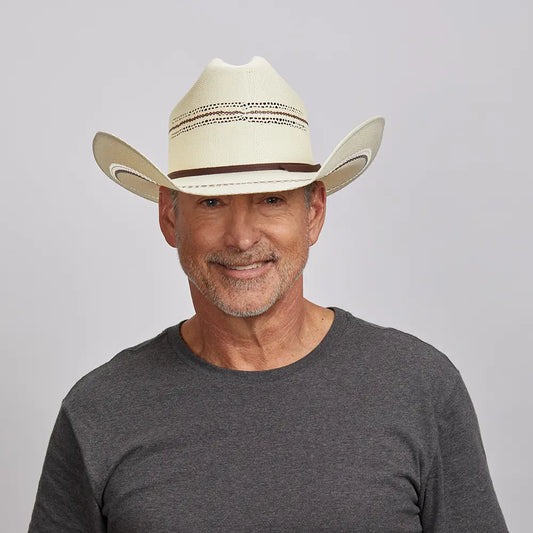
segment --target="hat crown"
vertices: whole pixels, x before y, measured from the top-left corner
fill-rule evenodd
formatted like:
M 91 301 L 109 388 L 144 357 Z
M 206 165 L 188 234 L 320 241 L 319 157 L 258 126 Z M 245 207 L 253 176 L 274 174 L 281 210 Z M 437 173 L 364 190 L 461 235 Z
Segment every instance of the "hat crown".
M 263 57 L 254 56 L 249 63 L 242 65 L 231 65 L 218 58 L 213 59 L 206 67 L 194 85 L 172 111 L 169 122 L 169 173 L 184 170 L 225 166 L 283 162 L 313 164 L 310 138 L 305 107 L 297 94 Z

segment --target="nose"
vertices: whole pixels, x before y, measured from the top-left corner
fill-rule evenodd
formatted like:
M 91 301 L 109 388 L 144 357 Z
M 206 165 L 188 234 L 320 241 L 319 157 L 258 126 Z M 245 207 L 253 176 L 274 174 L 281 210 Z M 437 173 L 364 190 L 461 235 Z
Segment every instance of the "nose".
M 245 251 L 253 247 L 261 239 L 261 233 L 257 213 L 255 213 L 253 207 L 250 202 L 237 201 L 232 202 L 226 222 L 224 240 L 227 247 L 233 248 L 239 251 Z

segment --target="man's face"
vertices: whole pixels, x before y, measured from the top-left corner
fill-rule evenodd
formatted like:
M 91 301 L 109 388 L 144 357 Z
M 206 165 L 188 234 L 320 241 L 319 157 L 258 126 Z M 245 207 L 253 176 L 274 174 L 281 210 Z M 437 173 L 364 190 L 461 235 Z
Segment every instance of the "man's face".
M 299 279 L 307 261 L 309 246 L 316 242 L 323 222 L 325 195 L 320 184 L 307 206 L 303 189 L 282 192 L 209 197 L 178 193 L 175 210 L 169 211 L 170 193 L 163 191 L 160 197 L 160 207 L 170 225 L 161 220 L 161 227 L 169 244 L 177 247 L 181 266 L 191 282 L 191 292 L 198 291 L 211 304 L 228 314 L 240 317 L 256 316 L 265 312 L 285 296 Z

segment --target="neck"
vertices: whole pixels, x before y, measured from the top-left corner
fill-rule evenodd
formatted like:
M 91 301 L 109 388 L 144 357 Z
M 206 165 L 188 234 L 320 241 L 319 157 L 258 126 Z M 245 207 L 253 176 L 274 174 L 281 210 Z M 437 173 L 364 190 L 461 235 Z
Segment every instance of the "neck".
M 288 365 L 305 356 L 319 344 L 331 326 L 334 315 L 333 311 L 318 306 L 303 298 L 303 284 L 301 276 L 290 290 L 267 311 L 255 317 L 243 318 L 231 316 L 223 312 L 213 305 L 191 284 L 191 293 L 196 315 L 182 325 L 181 333 L 186 343 L 197 356 L 217 366 L 240 370 L 267 370 Z

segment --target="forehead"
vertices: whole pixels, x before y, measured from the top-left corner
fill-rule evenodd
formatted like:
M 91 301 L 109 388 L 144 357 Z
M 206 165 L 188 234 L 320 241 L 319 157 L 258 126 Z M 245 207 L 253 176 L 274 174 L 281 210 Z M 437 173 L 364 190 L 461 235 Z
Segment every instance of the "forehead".
M 305 194 L 305 187 L 285 191 L 265 192 L 256 193 L 234 194 L 229 195 L 213 194 L 202 194 L 202 195 L 186 193 L 177 190 L 172 192 L 175 197 L 180 199 L 180 202 L 185 202 L 189 203 L 194 202 L 201 202 L 207 199 L 219 198 L 226 203 L 242 203 L 242 202 L 258 200 L 271 197 L 277 197 L 282 198 L 288 201 L 299 198 L 302 198 Z

